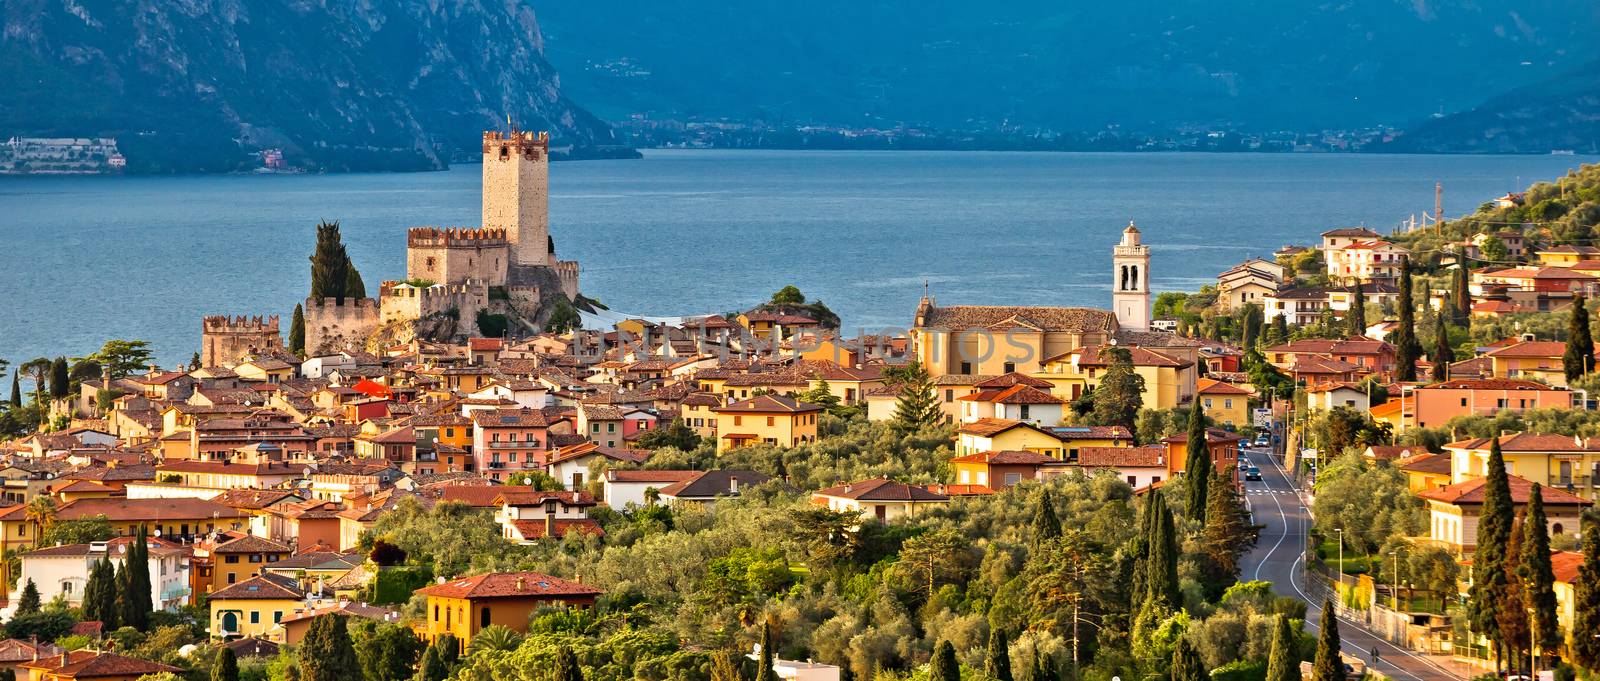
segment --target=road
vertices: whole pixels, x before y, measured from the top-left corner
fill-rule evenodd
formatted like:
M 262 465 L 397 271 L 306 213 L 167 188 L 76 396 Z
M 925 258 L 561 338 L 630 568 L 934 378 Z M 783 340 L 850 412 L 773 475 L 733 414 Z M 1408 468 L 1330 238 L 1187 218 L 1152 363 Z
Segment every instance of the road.
M 1310 521 L 1305 502 L 1294 487 L 1287 474 L 1265 448 L 1247 450 L 1245 457 L 1261 471 L 1262 481 L 1245 481 L 1245 493 L 1257 523 L 1263 525 L 1257 544 L 1241 561 L 1240 580 L 1264 580 L 1272 582 L 1274 592 L 1300 599 L 1308 603 L 1306 630 L 1316 632 L 1321 615 L 1321 605 L 1329 590 L 1326 586 L 1308 583 L 1302 564 L 1305 552 L 1305 533 Z M 1339 628 L 1343 652 L 1360 658 L 1377 671 L 1397 681 L 1457 681 L 1466 677 L 1443 667 L 1426 657 L 1372 635 L 1356 621 L 1341 617 Z M 1380 660 L 1374 665 L 1370 654 L 1376 648 Z

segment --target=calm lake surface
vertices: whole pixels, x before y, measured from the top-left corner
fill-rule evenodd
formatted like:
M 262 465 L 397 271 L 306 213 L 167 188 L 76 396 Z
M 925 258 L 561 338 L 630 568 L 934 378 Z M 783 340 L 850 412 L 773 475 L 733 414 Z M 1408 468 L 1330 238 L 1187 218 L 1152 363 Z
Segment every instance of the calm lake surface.
M 649 316 L 744 310 L 789 283 L 828 303 L 851 329 L 907 325 L 926 281 L 943 304 L 1109 305 L 1110 249 L 1129 220 L 1136 220 L 1153 250 L 1152 278 L 1157 290 L 1193 290 L 1233 264 L 1291 243 L 1310 244 L 1323 229 L 1364 224 L 1386 233 L 1408 216 L 1432 209 L 1434 181 L 1444 182 L 1446 215 L 1459 215 L 1500 194 L 1596 160 L 1581 156 L 1457 156 L 912 152 L 647 151 L 643 160 L 558 163 L 552 169 L 552 229 L 560 257 L 582 262 L 582 290 L 618 311 Z M 405 230 L 411 225 L 475 226 L 479 220 L 479 166 L 463 165 L 440 173 L 272 176 L 0 178 L 0 357 L 16 363 L 39 355 L 83 355 L 108 338 L 148 338 L 164 365 L 185 361 L 199 345 L 200 319 L 205 314 L 281 314 L 284 320 L 309 289 L 309 258 L 318 219 L 341 220 L 347 247 L 374 295 L 380 280 L 404 277 Z

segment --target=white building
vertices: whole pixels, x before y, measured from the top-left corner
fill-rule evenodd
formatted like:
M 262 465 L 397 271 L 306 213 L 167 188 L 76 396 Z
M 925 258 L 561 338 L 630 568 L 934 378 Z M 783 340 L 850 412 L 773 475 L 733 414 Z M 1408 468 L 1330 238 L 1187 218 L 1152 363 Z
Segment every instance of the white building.
M 1140 243 L 1140 232 L 1131 221 L 1123 233 L 1121 242 L 1114 247 L 1113 256 L 1114 271 L 1113 308 L 1121 329 L 1144 331 L 1150 329 L 1151 309 L 1151 299 L 1149 289 L 1149 274 L 1150 248 Z
M 558 491 L 533 491 L 522 488 L 504 491 L 496 500 L 500 507 L 493 517 L 502 527 L 503 535 L 507 540 L 522 544 L 531 544 L 546 538 L 563 539 L 568 533 L 603 534 L 598 523 L 587 516 L 587 508 L 597 504 L 590 496 L 580 492 Z
M 774 656 L 772 669 L 776 676 L 784 681 L 839 681 L 841 677 L 841 667 L 808 661 L 785 660 Z M 752 652 L 746 657 L 759 661 L 760 657 L 761 647 L 759 643 L 754 645 Z
M 642 507 L 646 505 L 648 492 L 652 489 L 659 491 L 669 486 L 694 479 L 700 475 L 701 471 L 669 470 L 613 470 L 606 471 L 603 487 L 602 498 L 604 503 L 614 509 L 621 510 L 631 507 Z
M 30 579 L 39 591 L 42 602 L 48 602 L 62 595 L 72 607 L 81 606 L 85 586 L 94 564 L 108 556 L 114 565 L 121 565 L 135 542 L 134 537 L 118 537 L 106 542 L 64 545 L 34 550 L 21 555 L 22 568 L 13 603 Z M 149 572 L 151 583 L 151 602 L 158 609 L 173 611 L 186 602 L 189 590 L 191 549 L 152 538 L 149 542 Z

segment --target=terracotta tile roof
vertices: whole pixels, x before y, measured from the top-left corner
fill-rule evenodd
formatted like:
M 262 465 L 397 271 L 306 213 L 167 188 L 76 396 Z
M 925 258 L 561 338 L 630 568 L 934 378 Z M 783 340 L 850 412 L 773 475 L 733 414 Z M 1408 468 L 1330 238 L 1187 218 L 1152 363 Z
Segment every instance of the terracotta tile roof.
M 973 384 L 976 388 L 985 389 L 992 389 L 1007 388 L 1018 385 L 1023 385 L 1046 390 L 1052 389 L 1055 385 L 1046 380 L 1034 378 L 1018 372 L 1013 372 L 979 381 Z
M 1352 227 L 1348 228 L 1340 228 L 1323 232 L 1320 236 L 1327 237 L 1342 237 L 1363 238 L 1370 239 L 1381 238 L 1381 235 L 1369 228 L 1363 227 Z
M 306 593 L 294 578 L 272 573 L 257 575 L 212 592 L 208 597 L 211 601 L 224 600 L 299 600 L 305 598 Z
M 1579 568 L 1585 563 L 1583 553 L 1571 551 L 1552 551 L 1551 560 L 1555 581 L 1570 584 L 1575 584 L 1578 578 Z
M 285 624 L 292 622 L 309 619 L 326 614 L 333 614 L 358 617 L 382 621 L 390 621 L 399 618 L 398 611 L 378 606 L 345 600 L 334 603 L 310 608 L 298 608 L 283 617 L 281 622 Z
M 236 657 L 245 658 L 266 658 L 278 656 L 280 649 L 280 644 L 257 637 L 243 637 L 221 645 L 233 651 Z
M 890 480 L 880 478 L 859 481 L 843 484 L 817 491 L 815 495 L 849 499 L 861 501 L 895 501 L 919 503 L 934 503 L 948 501 L 949 497 L 924 488 Z
M 554 451 L 546 462 L 546 466 L 589 456 L 600 456 L 615 462 L 634 464 L 641 464 L 653 453 L 649 450 L 616 448 L 603 446 L 590 442 L 564 446 Z
M 252 553 L 279 553 L 288 554 L 293 552 L 291 547 L 267 538 L 250 535 L 247 535 L 220 543 L 213 548 L 211 552 L 220 554 L 235 553 L 247 554 Z
M 1423 491 L 1418 495 L 1426 499 L 1457 505 L 1481 505 L 1485 498 L 1484 487 L 1487 481 L 1485 478 L 1475 478 L 1441 488 Z M 1541 492 L 1545 506 L 1589 506 L 1593 503 L 1583 498 L 1556 488 L 1544 487 Z M 1531 489 L 1534 483 L 1518 476 L 1508 476 L 1509 487 L 1513 504 L 1526 504 L 1531 495 Z
M 998 493 L 995 490 L 985 485 L 965 484 L 945 484 L 939 483 L 925 486 L 927 490 L 936 494 L 941 494 L 951 497 L 988 496 Z
M 57 519 L 66 520 L 86 518 L 103 515 L 113 522 L 155 521 L 172 521 L 202 519 L 234 519 L 247 517 L 247 513 L 211 501 L 194 498 L 156 498 L 140 499 L 118 498 L 87 498 L 71 501 L 58 508 Z
M 303 501 L 297 492 L 289 490 L 243 489 L 234 489 L 223 492 L 210 500 L 213 502 L 239 509 L 260 510 L 281 503 Z
M 455 580 L 419 589 L 417 593 L 429 596 L 472 599 L 495 598 L 517 598 L 540 597 L 559 598 L 565 596 L 596 596 L 603 592 L 590 586 L 534 572 L 508 572 L 504 573 L 489 573 Z
M 502 493 L 496 496 L 497 503 L 520 507 L 537 506 L 542 504 L 549 500 L 555 500 L 564 506 L 581 507 L 597 505 L 595 501 L 585 492 L 559 490 L 545 491 L 534 490 L 530 487 L 512 487 L 502 488 Z
M 1486 356 L 1498 358 L 1559 358 L 1565 353 L 1565 343 L 1556 341 L 1523 341 L 1511 345 L 1495 349 L 1484 353 Z
M 1218 428 L 1206 428 L 1207 435 L 1206 437 L 1208 444 L 1212 444 L 1242 440 L 1243 436 Z M 1183 432 L 1160 439 L 1161 443 L 1174 444 L 1187 444 L 1187 432 Z
M 762 395 L 750 399 L 732 403 L 722 407 L 711 409 L 717 413 L 805 413 L 821 411 L 823 407 L 779 395 Z
M 995 465 L 1041 465 L 1059 461 L 1051 456 L 1029 451 L 1005 450 L 1003 451 L 989 451 L 970 454 L 951 458 L 950 463 L 979 463 Z
M 1425 474 L 1450 475 L 1452 463 L 1451 457 L 1433 453 L 1420 453 L 1394 462 L 1395 466 L 1404 471 Z
M 1583 439 L 1575 437 L 1550 434 L 1513 433 L 1500 436 L 1499 441 L 1502 452 L 1531 452 L 1600 451 L 1600 438 Z M 1447 449 L 1472 450 L 1488 450 L 1491 443 L 1489 438 L 1470 438 L 1443 445 Z
M 548 427 L 549 420 L 542 410 L 526 409 L 493 409 L 491 410 L 480 410 L 472 412 L 472 419 L 477 426 L 491 428 L 498 427 L 521 428 L 529 428 Z
M 1455 389 L 1478 390 L 1510 390 L 1559 391 L 1566 392 L 1565 388 L 1556 387 L 1530 380 L 1502 378 L 1467 378 L 1465 379 L 1454 379 L 1426 386 L 1418 389 Z
M 1045 432 L 1025 421 L 992 417 L 987 417 L 962 425 L 958 432 L 979 437 L 992 437 L 1017 427 L 1024 427 Z
M 547 537 L 547 530 L 553 530 L 556 539 L 561 539 L 574 532 L 603 537 L 605 533 L 597 521 L 586 518 L 582 519 L 556 519 L 551 523 L 541 520 L 517 520 L 510 522 L 522 537 L 529 540 L 542 539 Z
M 64 651 L 59 647 L 47 642 L 40 642 L 36 645 L 31 642 L 12 638 L 0 640 L 0 665 L 14 665 L 20 662 L 30 662 L 37 658 L 59 655 Z
M 1207 378 L 1199 378 L 1197 381 L 1197 389 L 1200 394 L 1219 395 L 1252 395 L 1251 391 L 1232 384 Z
M 1078 450 L 1078 465 L 1087 468 L 1110 468 L 1165 467 L 1166 448 L 1159 445 L 1138 447 L 1086 447 Z
M 960 306 L 938 307 L 929 306 L 924 312 L 921 327 L 957 331 L 978 328 L 1001 330 L 1022 328 L 1053 332 L 1090 333 L 1108 333 L 1116 329 L 1115 316 L 1110 311 L 1093 308 L 1002 306 Z
M 622 483 L 674 483 L 695 478 L 700 475 L 702 471 L 664 470 L 619 470 L 613 469 L 606 472 L 607 481 Z
M 1117 425 L 1110 426 L 1051 426 L 1046 431 L 1064 442 L 1070 442 L 1076 440 L 1133 440 L 1132 434 L 1125 426 Z
M 1182 368 L 1192 366 L 1192 362 L 1175 358 L 1156 351 L 1138 347 L 1122 347 L 1129 351 L 1132 363 L 1136 366 L 1148 366 L 1170 368 Z M 1071 351 L 1060 357 L 1068 355 L 1078 355 L 1077 365 L 1084 367 L 1100 367 L 1109 366 L 1111 361 L 1109 354 L 1102 354 L 1102 349 L 1110 349 L 1111 346 L 1087 346 Z M 1053 361 L 1059 358 L 1052 358 L 1046 361 Z
M 41 677 L 46 673 L 53 677 L 66 678 L 136 677 L 165 672 L 180 674 L 185 670 L 172 666 L 111 653 L 86 650 L 78 650 L 19 664 L 18 668 L 36 670 L 43 673 L 33 675 Z

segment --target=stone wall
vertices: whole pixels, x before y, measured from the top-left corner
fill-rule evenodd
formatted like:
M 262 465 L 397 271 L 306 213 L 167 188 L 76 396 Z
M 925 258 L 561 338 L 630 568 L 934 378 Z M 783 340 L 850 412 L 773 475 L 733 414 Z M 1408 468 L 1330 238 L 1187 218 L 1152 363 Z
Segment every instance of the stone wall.
M 478 312 L 489 305 L 488 286 L 481 282 L 475 281 L 457 284 L 437 284 L 423 289 L 403 282 L 385 281 L 381 288 L 381 323 L 387 325 L 399 322 L 419 320 L 433 315 L 446 313 L 454 310 L 458 319 L 471 328 Z
M 205 367 L 231 366 L 240 362 L 244 357 L 257 352 L 282 349 L 284 345 L 280 333 L 279 316 L 262 317 L 230 316 L 219 315 L 202 318 L 201 362 Z
M 360 350 L 364 347 L 365 341 L 380 324 L 380 301 L 373 299 L 346 299 L 343 305 L 339 305 L 334 298 L 314 299 L 308 298 L 304 304 L 306 352 L 310 356 L 328 354 L 346 349 Z
M 510 255 L 506 231 L 502 229 L 466 229 L 423 227 L 408 230 L 407 277 L 413 280 L 423 279 L 442 284 L 452 284 L 480 280 L 489 286 L 504 286 Z

